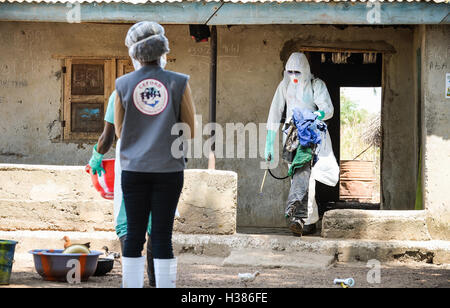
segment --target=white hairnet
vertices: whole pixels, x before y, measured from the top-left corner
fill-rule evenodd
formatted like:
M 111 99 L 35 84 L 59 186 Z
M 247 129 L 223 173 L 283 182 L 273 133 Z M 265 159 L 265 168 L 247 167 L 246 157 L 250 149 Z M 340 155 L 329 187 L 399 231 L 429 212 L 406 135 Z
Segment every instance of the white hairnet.
M 142 63 L 145 62 L 151 62 L 160 59 L 161 56 L 169 52 L 169 43 L 164 34 L 165 32 L 163 27 L 155 22 L 144 21 L 137 23 L 130 28 L 125 39 L 125 44 L 128 48 L 130 57 Z

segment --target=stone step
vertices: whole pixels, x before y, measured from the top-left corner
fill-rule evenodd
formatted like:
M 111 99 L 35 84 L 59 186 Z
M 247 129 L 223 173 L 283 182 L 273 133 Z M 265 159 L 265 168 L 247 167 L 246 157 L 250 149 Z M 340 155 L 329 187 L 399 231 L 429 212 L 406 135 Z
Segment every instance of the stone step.
M 177 255 L 190 254 L 201 256 L 228 258 L 238 251 L 244 249 L 256 249 L 266 251 L 267 254 L 275 254 L 271 262 L 275 260 L 278 253 L 310 253 L 329 256 L 333 256 L 336 261 L 343 262 L 367 261 L 373 259 L 383 262 L 399 260 L 410 260 L 440 264 L 450 264 L 450 241 L 383 241 L 365 240 L 331 239 L 316 237 L 304 237 L 300 238 L 287 235 L 239 234 L 229 235 L 205 235 L 174 233 L 173 238 L 174 253 Z M 18 240 L 17 253 L 25 253 L 33 249 L 63 249 L 63 238 L 66 234 L 74 242 L 91 242 L 92 250 L 101 250 L 103 246 L 107 246 L 112 251 L 120 251 L 120 245 L 114 232 L 70 232 L 48 231 L 0 231 L 0 239 Z
M 333 210 L 325 212 L 322 222 L 322 237 L 326 238 L 347 239 L 356 239 L 379 240 L 387 241 L 391 240 L 406 241 L 424 241 L 431 240 L 427 225 L 427 218 L 428 216 L 426 211 L 381 211 L 351 210 Z
M 321 270 L 327 270 L 335 261 L 335 256 L 333 255 L 320 254 L 308 252 L 291 252 L 260 249 L 237 249 L 232 251 L 230 255 L 224 260 L 223 265 L 226 266 L 246 266 L 268 268 L 299 268 Z

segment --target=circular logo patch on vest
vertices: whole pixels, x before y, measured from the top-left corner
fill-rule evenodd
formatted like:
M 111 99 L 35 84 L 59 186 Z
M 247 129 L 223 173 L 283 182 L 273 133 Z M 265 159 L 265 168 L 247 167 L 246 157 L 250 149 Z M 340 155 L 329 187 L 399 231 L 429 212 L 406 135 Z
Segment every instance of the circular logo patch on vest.
M 147 115 L 156 115 L 162 112 L 166 107 L 168 103 L 168 92 L 166 87 L 159 81 L 155 79 L 145 79 L 138 83 L 134 91 L 133 96 L 134 103 L 137 109 L 143 113 Z

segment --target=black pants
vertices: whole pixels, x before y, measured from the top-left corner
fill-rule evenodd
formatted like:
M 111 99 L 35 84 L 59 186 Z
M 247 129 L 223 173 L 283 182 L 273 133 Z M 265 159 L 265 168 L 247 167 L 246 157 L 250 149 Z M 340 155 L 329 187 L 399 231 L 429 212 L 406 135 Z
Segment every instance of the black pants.
M 173 259 L 172 238 L 172 232 L 175 214 L 184 179 L 184 172 L 164 173 L 145 173 L 126 171 L 122 171 L 122 187 L 127 219 L 127 237 L 124 244 L 124 249 L 123 256 L 132 258 L 141 257 L 141 253 L 144 245 L 150 211 L 152 215 L 151 241 L 153 256 L 156 259 Z

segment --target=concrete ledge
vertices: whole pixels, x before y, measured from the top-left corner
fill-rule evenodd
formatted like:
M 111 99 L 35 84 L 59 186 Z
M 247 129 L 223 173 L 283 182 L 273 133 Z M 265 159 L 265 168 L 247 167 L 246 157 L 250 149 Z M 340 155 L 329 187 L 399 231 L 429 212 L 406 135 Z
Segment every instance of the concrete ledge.
M 333 210 L 325 213 L 322 223 L 322 236 L 325 238 L 350 239 L 359 239 L 382 240 L 388 241 L 391 240 L 404 240 L 421 241 L 432 240 L 428 231 L 427 224 L 427 211 L 375 211 L 353 210 Z
M 17 230 L 36 230 L 92 232 L 93 231 L 114 231 L 113 220 L 113 201 L 101 198 L 98 192 L 93 188 L 90 177 L 84 170 L 83 166 L 53 166 L 0 164 L 0 230 L 6 231 Z M 178 232 L 208 234 L 234 234 L 236 230 L 237 190 L 237 173 L 229 171 L 186 169 L 185 174 L 184 186 L 178 207 L 181 217 L 176 220 L 174 230 Z
M 341 262 L 364 262 L 375 259 L 381 262 L 400 261 L 411 261 L 426 262 L 436 264 L 450 264 L 450 241 L 387 241 L 332 239 L 325 239 L 314 237 L 299 238 L 282 235 L 255 235 L 245 234 L 223 235 L 198 235 L 174 233 L 173 238 L 174 253 L 178 255 L 183 254 L 192 254 L 205 256 L 226 258 L 232 255 L 233 251 L 252 249 L 260 251 L 266 251 L 267 255 L 290 254 L 288 253 L 317 254 L 328 256 L 334 256 L 335 260 Z M 0 239 L 18 240 L 19 244 L 16 249 L 17 253 L 26 253 L 32 249 L 61 249 L 63 242 L 62 237 L 67 235 L 75 242 L 91 242 L 92 249 L 100 251 L 105 244 L 113 251 L 120 251 L 120 245 L 114 232 L 69 232 L 47 231 L 0 231 Z M 273 258 L 270 264 L 274 266 L 275 262 Z

